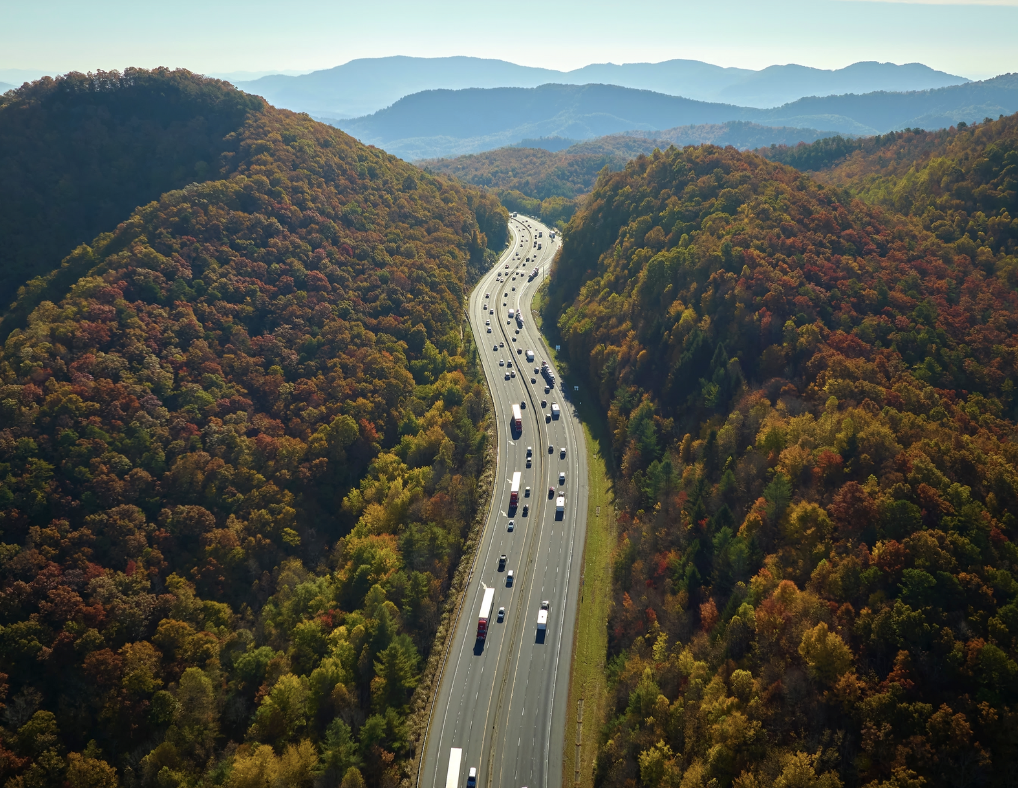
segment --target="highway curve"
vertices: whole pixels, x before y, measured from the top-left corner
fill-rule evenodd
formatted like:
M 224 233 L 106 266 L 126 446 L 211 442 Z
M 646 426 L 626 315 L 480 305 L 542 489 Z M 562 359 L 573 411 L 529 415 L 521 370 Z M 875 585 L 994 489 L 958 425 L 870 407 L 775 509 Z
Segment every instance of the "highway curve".
M 453 783 L 465 787 L 470 767 L 478 769 L 477 788 L 555 788 L 561 784 L 570 668 L 586 524 L 587 472 L 583 433 L 557 370 L 555 387 L 545 394 L 545 380 L 534 370 L 551 358 L 531 316 L 531 301 L 560 243 L 550 241 L 548 228 L 531 218 L 510 219 L 512 246 L 475 287 L 469 302 L 469 318 L 491 393 L 497 426 L 497 469 L 492 501 L 453 635 L 430 722 L 419 780 L 420 788 L 442 788 L 447 784 L 451 748 L 462 749 L 461 765 Z M 476 640 L 479 607 L 485 586 L 496 588 L 492 619 L 486 640 Z M 531 487 L 529 498 L 521 491 L 514 532 L 508 532 L 511 477 L 514 471 L 522 472 L 522 487 Z M 515 438 L 510 430 L 513 403 L 524 403 L 522 434 Z M 551 602 L 547 633 L 539 633 L 535 623 L 542 599 Z M 549 486 L 566 499 L 564 516 L 558 520 Z M 525 322 L 521 330 L 508 316 L 509 309 L 522 310 Z M 516 376 L 507 380 L 499 361 L 512 362 Z M 549 420 L 552 402 L 560 404 L 561 418 Z M 526 468 L 527 446 L 533 449 L 532 467 Z M 511 587 L 505 582 L 509 568 L 517 575 Z M 507 555 L 506 570 L 499 571 L 499 555 Z M 528 281 L 535 264 L 541 270 L 538 278 Z M 534 363 L 526 362 L 526 349 L 535 351 Z M 494 612 L 505 607 L 503 622 Z M 524 503 L 529 505 L 529 516 L 522 516 Z

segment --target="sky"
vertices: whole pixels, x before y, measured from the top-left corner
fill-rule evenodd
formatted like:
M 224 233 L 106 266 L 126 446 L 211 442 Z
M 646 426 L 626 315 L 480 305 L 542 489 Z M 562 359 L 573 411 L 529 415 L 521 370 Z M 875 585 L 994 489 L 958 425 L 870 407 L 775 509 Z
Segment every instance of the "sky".
M 183 67 L 209 75 L 237 72 L 298 73 L 336 66 L 355 58 L 394 55 L 432 56 L 467 55 L 497 58 L 521 64 L 566 70 L 593 63 L 655 62 L 675 58 L 702 60 L 718 65 L 757 69 L 776 64 L 794 63 L 821 68 L 839 68 L 861 60 L 901 63 L 916 62 L 975 80 L 1018 70 L 1018 0 L 931 1 L 839 0 L 613 0 L 516 0 L 510 3 L 443 0 L 288 0 L 176 0 L 172 3 L 143 0 L 55 0 L 0 0 L 0 75 L 14 68 L 47 73 L 162 66 Z

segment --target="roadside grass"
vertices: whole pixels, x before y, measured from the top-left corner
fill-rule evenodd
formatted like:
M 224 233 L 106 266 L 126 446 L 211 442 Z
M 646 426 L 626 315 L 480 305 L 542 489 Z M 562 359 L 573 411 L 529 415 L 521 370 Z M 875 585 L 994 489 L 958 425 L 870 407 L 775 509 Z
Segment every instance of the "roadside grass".
M 540 308 L 545 285 L 535 294 L 532 318 L 545 337 L 564 383 L 579 386 L 579 391 L 571 393 L 571 402 L 576 407 L 584 432 L 588 469 L 588 511 L 576 629 L 573 647 L 563 767 L 563 785 L 592 788 L 599 735 L 606 718 L 607 684 L 605 673 L 607 645 L 607 625 L 611 602 L 611 558 L 616 542 L 614 499 L 607 463 L 611 462 L 611 445 L 605 422 L 597 407 L 595 396 L 577 377 L 570 374 L 568 364 L 554 348 L 557 327 L 546 328 L 541 321 Z

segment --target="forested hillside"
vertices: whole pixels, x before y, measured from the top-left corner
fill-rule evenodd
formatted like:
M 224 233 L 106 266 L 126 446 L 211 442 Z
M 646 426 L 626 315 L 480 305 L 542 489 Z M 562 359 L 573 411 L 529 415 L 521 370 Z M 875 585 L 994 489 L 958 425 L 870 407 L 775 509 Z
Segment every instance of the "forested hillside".
M 18 289 L 32 278 L 49 273 L 76 246 L 114 228 L 131 214 L 134 208 L 159 197 L 165 191 L 216 177 L 222 154 L 235 151 L 236 139 L 229 136 L 240 128 L 248 114 L 266 106 L 261 99 L 232 90 L 216 80 L 202 79 L 183 71 L 129 69 L 122 74 L 101 72 L 88 75 L 73 73 L 55 80 L 48 77 L 0 97 L 0 316 L 14 299 Z
M 856 140 L 845 140 L 838 137 L 806 145 L 761 150 L 762 155 L 806 171 L 815 171 L 818 180 L 844 188 L 870 203 L 919 218 L 924 227 L 946 242 L 957 242 L 968 256 L 977 255 L 979 247 L 1014 254 L 1018 246 L 1018 114 L 974 125 L 931 132 L 916 129 Z
M 546 303 L 546 319 L 557 320 L 569 356 L 598 392 L 612 434 L 621 533 L 614 558 L 614 604 L 609 623 L 609 712 L 596 769 L 601 786 L 803 786 L 892 788 L 1011 783 L 1018 732 L 1018 453 L 1014 381 L 1018 359 L 1018 300 L 1011 279 L 1016 260 L 1003 248 L 941 238 L 888 210 L 872 207 L 753 154 L 706 146 L 655 153 L 603 178 L 570 224 Z
M 521 148 L 507 147 L 483 153 L 418 162 L 427 171 L 453 176 L 465 182 L 492 190 L 509 210 L 536 216 L 551 224 L 569 220 L 576 208 L 575 197 L 589 192 L 593 187 L 599 172 L 606 167 L 620 170 L 631 156 L 606 150 L 594 153 L 553 152 L 538 148 Z
M 230 140 L 214 179 L 163 194 L 72 255 L 84 273 L 61 299 L 40 304 L 0 351 L 0 720 L 0 778 L 9 786 L 312 786 L 396 786 L 407 777 L 422 677 L 454 570 L 476 510 L 487 442 L 486 396 L 460 328 L 468 278 L 484 262 L 486 240 L 504 243 L 507 213 L 489 195 L 428 174 L 306 117 L 264 107 L 249 114 Z M 151 89 L 147 103 L 186 84 L 231 106 L 233 89 L 186 74 L 132 72 L 132 76 L 107 75 L 104 91 Z

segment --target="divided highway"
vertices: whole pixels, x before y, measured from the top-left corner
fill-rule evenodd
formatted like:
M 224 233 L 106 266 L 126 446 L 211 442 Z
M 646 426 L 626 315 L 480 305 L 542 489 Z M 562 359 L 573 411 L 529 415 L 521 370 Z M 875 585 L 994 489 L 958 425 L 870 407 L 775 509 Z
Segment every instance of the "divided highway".
M 531 302 L 559 244 L 539 221 L 523 217 L 511 219 L 512 246 L 475 287 L 469 302 L 469 318 L 494 404 L 498 443 L 496 476 L 493 497 L 443 673 L 426 740 L 419 788 L 466 786 L 471 768 L 476 769 L 477 788 L 554 788 L 561 785 L 570 667 L 586 525 L 587 471 L 583 432 L 557 370 L 551 391 L 538 369 L 551 358 L 531 316 Z M 477 639 L 478 618 L 486 587 L 495 592 L 486 638 Z M 510 510 L 511 481 L 515 471 L 522 473 L 518 507 Z M 537 630 L 538 614 L 543 600 L 549 601 L 547 630 Z M 513 404 L 520 407 L 522 430 L 513 428 Z M 556 515 L 556 498 L 565 497 L 564 513 Z M 552 419 L 552 403 L 560 405 L 561 417 Z M 508 313 L 523 314 L 522 328 Z M 534 361 L 527 362 L 527 350 L 534 351 Z M 536 266 L 540 275 L 529 279 Z

